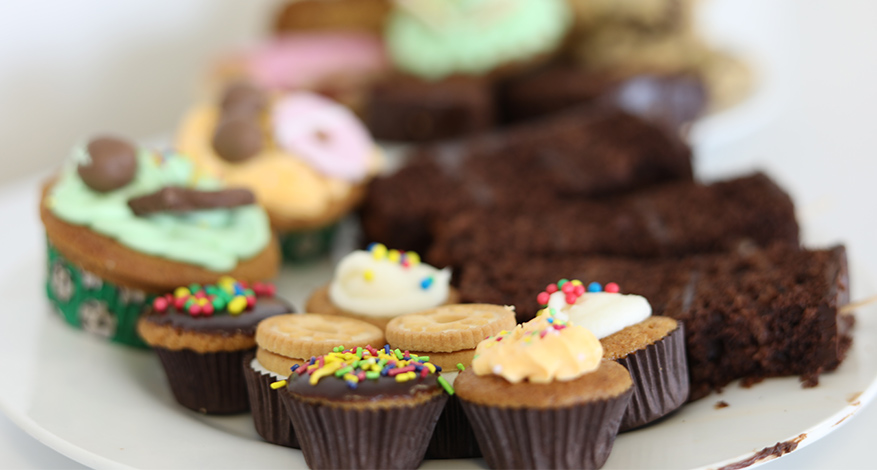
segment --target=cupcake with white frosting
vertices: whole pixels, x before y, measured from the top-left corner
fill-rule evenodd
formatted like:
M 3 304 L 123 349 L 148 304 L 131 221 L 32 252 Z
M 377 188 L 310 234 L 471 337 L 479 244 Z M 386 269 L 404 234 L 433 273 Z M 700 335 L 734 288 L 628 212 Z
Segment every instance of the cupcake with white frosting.
M 389 250 L 382 244 L 372 244 L 367 251 L 357 250 L 344 257 L 336 268 L 333 280 L 327 285 L 316 290 L 307 301 L 306 312 L 342 315 L 361 319 L 384 329 L 389 321 L 398 316 L 430 309 L 441 305 L 457 303 L 460 295 L 450 284 L 451 273 L 449 268 L 439 269 L 421 262 L 418 253 Z
M 672 318 L 661 316 L 653 316 L 649 302 L 643 296 L 621 294 L 617 283 L 608 283 L 605 287 L 593 281 L 586 286 L 580 281 L 562 279 L 555 284 L 551 284 L 537 296 L 537 301 L 546 308 L 540 312 L 548 312 L 556 318 L 588 329 L 599 339 L 603 347 L 603 357 L 624 365 L 630 373 L 634 383 L 634 393 L 621 425 L 621 431 L 637 428 L 656 420 L 674 411 L 687 400 L 689 389 L 688 367 L 685 353 L 683 324 Z

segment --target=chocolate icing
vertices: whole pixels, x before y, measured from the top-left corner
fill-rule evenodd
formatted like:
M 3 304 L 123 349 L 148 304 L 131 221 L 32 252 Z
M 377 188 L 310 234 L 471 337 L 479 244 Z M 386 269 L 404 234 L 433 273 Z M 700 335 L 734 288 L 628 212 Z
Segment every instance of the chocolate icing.
M 129 207 L 133 210 L 134 214 L 140 216 L 158 212 L 181 212 L 219 208 L 229 208 L 256 203 L 252 192 L 247 189 L 235 188 L 216 191 L 203 191 L 179 187 L 166 187 L 154 193 L 134 198 L 128 201 Z
M 257 120 L 253 116 L 235 115 L 224 117 L 217 126 L 212 141 L 213 148 L 219 157 L 227 161 L 236 163 L 244 161 L 260 153 L 263 147 L 263 138 L 262 131 Z
M 260 321 L 270 316 L 295 312 L 294 308 L 284 300 L 276 297 L 257 297 L 257 301 L 254 307 L 238 315 L 232 315 L 226 312 L 217 312 L 210 316 L 199 315 L 195 316 L 177 310 L 172 306 L 164 313 L 151 312 L 147 314 L 146 320 L 157 325 L 169 325 L 182 330 L 194 331 L 206 333 L 216 333 L 228 335 L 240 334 L 249 335 L 255 335 L 256 327 Z
M 421 393 L 434 391 L 438 386 L 436 374 L 430 374 L 423 378 L 419 377 L 405 382 L 397 382 L 394 377 L 383 376 L 378 379 L 367 379 L 358 383 L 356 389 L 350 389 L 346 381 L 333 375 L 323 378 L 315 386 L 309 383 L 309 374 L 300 375 L 294 372 L 288 380 L 287 389 L 290 393 L 304 397 L 317 397 L 329 400 L 352 401 L 405 396 L 413 396 Z
M 86 164 L 80 164 L 77 169 L 79 176 L 88 187 L 98 192 L 108 192 L 125 186 L 133 180 L 137 170 L 137 149 L 127 141 L 112 137 L 99 137 L 90 141 L 87 145 L 87 150 L 92 160 Z

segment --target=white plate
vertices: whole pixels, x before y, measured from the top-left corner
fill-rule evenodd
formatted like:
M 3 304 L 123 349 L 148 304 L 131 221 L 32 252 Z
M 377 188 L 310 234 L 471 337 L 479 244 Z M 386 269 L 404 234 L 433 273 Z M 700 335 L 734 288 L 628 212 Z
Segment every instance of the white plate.
M 171 396 L 157 358 L 152 353 L 106 343 L 67 326 L 50 308 L 43 294 L 44 243 L 38 217 L 35 179 L 0 193 L 0 217 L 16 229 L 7 233 L 0 254 L 7 263 L 0 267 L 0 297 L 4 302 L 0 349 L 0 408 L 19 426 L 45 444 L 86 465 L 99 468 L 305 468 L 301 452 L 265 443 L 258 438 L 248 415 L 232 417 L 206 417 L 178 406 Z M 688 405 L 661 423 L 619 436 L 606 468 L 711 468 L 749 459 L 755 451 L 799 437 L 799 449 L 833 431 L 877 394 L 877 317 L 874 305 L 861 311 L 850 356 L 835 373 L 824 375 L 818 388 L 802 389 L 796 377 L 768 380 L 747 390 L 734 384 L 722 392 Z M 278 290 L 299 305 L 305 294 L 328 279 L 332 265 L 327 261 L 302 269 L 285 269 Z M 483 468 L 482 460 L 426 461 L 422 468 Z M 857 299 L 873 292 L 860 274 L 852 277 Z M 730 405 L 719 410 L 714 406 L 720 399 Z

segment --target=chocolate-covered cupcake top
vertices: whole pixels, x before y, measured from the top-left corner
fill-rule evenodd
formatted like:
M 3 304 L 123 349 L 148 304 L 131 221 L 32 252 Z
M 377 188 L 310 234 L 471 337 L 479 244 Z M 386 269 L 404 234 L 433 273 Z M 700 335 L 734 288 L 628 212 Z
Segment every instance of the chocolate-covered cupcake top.
M 394 398 L 413 397 L 422 393 L 433 393 L 441 386 L 451 395 L 454 389 L 440 375 L 441 368 L 429 362 L 427 356 L 419 356 L 397 350 L 391 350 L 387 344 L 381 349 L 370 347 L 343 350 L 343 346 L 336 347 L 334 352 L 312 358 L 306 365 L 293 367 L 286 385 L 288 391 L 298 396 L 323 398 L 334 401 L 352 401 L 371 400 L 377 398 Z
M 182 330 L 213 334 L 236 335 L 234 334 L 254 335 L 259 322 L 271 316 L 295 312 L 293 307 L 287 302 L 275 296 L 275 286 L 267 283 L 255 283 L 251 286 L 228 277 L 222 277 L 217 284 L 202 286 L 196 284 L 177 288 L 174 293 L 159 297 L 154 300 L 151 312 L 146 315 L 146 321 L 158 325 L 168 325 Z

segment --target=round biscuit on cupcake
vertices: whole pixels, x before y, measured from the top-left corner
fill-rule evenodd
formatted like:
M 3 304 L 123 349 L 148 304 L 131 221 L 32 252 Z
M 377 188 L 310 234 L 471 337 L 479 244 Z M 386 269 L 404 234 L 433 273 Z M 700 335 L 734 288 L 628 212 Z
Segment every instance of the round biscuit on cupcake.
M 255 337 L 257 348 L 256 352 L 245 357 L 243 361 L 243 372 L 246 380 L 255 427 L 259 435 L 268 442 L 288 447 L 299 448 L 299 443 L 289 417 L 281 402 L 280 391 L 275 384 L 287 378 L 295 369 L 307 365 L 312 357 L 328 352 L 339 346 L 356 347 L 384 344 L 383 332 L 373 325 L 355 319 L 321 314 L 306 313 L 300 314 L 275 316 L 259 324 Z

